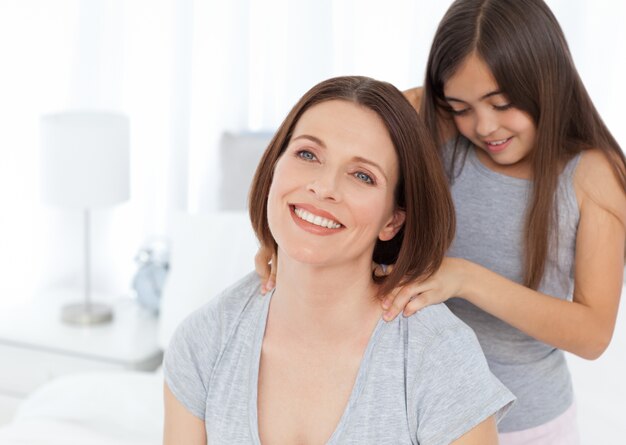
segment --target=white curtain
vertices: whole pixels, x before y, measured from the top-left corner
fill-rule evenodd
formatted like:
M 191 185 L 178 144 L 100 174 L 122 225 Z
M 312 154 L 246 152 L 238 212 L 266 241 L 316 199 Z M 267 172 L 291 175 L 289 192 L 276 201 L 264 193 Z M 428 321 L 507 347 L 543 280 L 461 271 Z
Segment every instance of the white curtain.
M 0 299 L 15 299 L 52 286 L 80 286 L 82 259 L 81 216 L 65 210 L 44 207 L 38 201 L 38 120 L 41 113 L 70 109 L 102 109 L 125 112 L 131 120 L 131 201 L 115 208 L 93 212 L 93 286 L 104 292 L 126 293 L 134 269 L 133 254 L 146 239 L 166 233 L 170 210 L 209 211 L 215 208 L 218 171 L 217 143 L 223 131 L 274 130 L 298 98 L 317 81 L 336 75 L 361 74 L 389 81 L 402 89 L 421 84 L 432 33 L 451 1 L 403 0 L 223 0 L 0 0 L 0 52 L 4 66 L 0 84 L 0 213 Z M 622 145 L 626 145 L 626 135 L 619 108 L 626 99 L 626 53 L 626 4 L 609 0 L 549 0 L 549 4 L 564 28 L 581 75 L 602 115 Z

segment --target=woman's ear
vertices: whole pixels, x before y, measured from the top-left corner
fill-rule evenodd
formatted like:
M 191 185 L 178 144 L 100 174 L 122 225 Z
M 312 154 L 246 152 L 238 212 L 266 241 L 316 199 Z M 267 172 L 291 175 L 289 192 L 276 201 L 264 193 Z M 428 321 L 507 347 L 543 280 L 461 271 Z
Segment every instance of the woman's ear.
M 394 211 L 392 218 L 388 222 L 383 228 L 379 234 L 379 239 L 382 241 L 388 241 L 394 238 L 397 233 L 402 227 L 405 221 L 406 215 L 404 210 L 398 209 Z

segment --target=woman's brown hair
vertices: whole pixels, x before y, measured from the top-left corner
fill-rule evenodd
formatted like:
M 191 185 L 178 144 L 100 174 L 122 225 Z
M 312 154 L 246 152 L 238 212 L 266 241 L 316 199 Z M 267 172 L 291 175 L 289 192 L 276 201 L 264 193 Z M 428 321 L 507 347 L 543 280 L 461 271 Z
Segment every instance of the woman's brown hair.
M 277 131 L 262 157 L 253 180 L 249 196 L 249 214 L 257 237 L 263 246 L 276 250 L 276 243 L 270 232 L 267 217 L 267 201 L 276 163 L 289 144 L 293 129 L 302 115 L 312 106 L 330 100 L 342 100 L 352 102 L 375 112 L 385 125 L 398 157 L 399 177 L 394 195 L 396 208 L 404 210 L 406 214 L 404 225 L 392 240 L 385 242 L 378 240 L 374 250 L 373 262 L 396 265 L 387 277 L 373 279 L 381 284 L 378 294 L 383 295 L 400 285 L 418 278 L 431 275 L 439 267 L 454 236 L 455 224 L 455 214 L 444 171 L 435 145 L 428 131 L 413 108 L 398 89 L 390 84 L 365 77 L 351 76 L 333 78 L 320 83 L 308 91 L 292 109 Z
M 469 55 L 475 54 L 483 60 L 490 69 L 501 91 L 506 95 L 513 106 L 527 113 L 536 125 L 536 141 L 531 156 L 533 187 L 526 218 L 525 233 L 525 285 L 536 289 L 541 281 L 551 240 L 557 241 L 557 211 L 555 199 L 560 165 L 581 151 L 593 148 L 601 149 L 614 167 L 617 177 L 626 191 L 626 160 L 619 146 L 599 116 L 576 70 L 563 33 L 556 19 L 543 0 L 457 0 L 450 7 L 438 27 L 429 56 L 420 113 L 431 130 L 439 147 L 443 147 L 442 135 L 452 118 L 444 93 L 444 85 Z M 448 175 L 453 182 L 454 163 L 458 154 L 455 143 L 454 161 Z

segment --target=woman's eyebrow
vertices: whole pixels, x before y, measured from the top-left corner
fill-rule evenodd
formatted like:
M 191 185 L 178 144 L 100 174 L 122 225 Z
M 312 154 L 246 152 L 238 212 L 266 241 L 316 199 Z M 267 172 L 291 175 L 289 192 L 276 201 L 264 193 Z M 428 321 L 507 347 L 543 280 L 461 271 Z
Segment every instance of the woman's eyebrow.
M 326 146 L 323 141 L 318 138 L 314 136 L 303 134 L 305 135 L 300 135 L 292 139 L 294 141 L 300 139 L 306 139 L 311 141 L 319 145 L 324 148 L 326 148 Z
M 504 93 L 500 90 L 494 90 L 482 96 L 479 100 L 481 101 L 493 96 L 502 94 Z M 466 103 L 466 102 L 460 99 L 452 97 L 446 96 L 445 95 L 444 99 L 449 102 L 455 102 Z
M 375 162 L 365 158 L 359 156 L 355 156 L 353 159 L 354 161 L 370 165 L 377 169 L 388 183 L 388 179 L 382 167 Z

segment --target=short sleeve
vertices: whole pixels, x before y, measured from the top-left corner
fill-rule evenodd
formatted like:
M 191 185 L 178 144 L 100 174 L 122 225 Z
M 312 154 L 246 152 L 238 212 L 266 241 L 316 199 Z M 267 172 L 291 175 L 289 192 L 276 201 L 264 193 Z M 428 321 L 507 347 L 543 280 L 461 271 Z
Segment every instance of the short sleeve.
M 216 315 L 217 308 L 215 300 L 191 314 L 178 326 L 166 351 L 163 366 L 165 382 L 178 401 L 182 403 L 194 416 L 204 420 L 209 379 L 219 352 L 219 319 Z
M 417 429 L 417 439 L 420 445 L 446 445 L 460 437 L 494 414 L 498 422 L 505 414 L 515 399 L 512 393 L 490 372 L 485 357 L 473 331 L 467 325 L 456 325 L 437 334 L 424 350 L 419 371 L 417 375 L 411 392 L 415 395 L 414 401 Z

